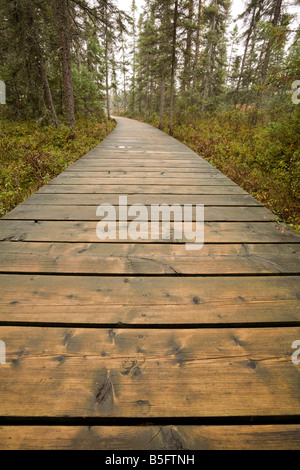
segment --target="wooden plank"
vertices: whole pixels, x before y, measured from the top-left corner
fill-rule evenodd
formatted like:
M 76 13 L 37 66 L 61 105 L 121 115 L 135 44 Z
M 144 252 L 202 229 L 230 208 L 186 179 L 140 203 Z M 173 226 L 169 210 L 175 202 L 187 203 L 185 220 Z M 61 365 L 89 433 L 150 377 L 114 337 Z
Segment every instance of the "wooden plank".
M 57 324 L 116 325 L 120 324 L 137 325 L 195 325 L 262 324 L 292 324 L 300 321 L 299 299 L 300 295 L 300 276 L 255 276 L 225 277 L 220 276 L 202 277 L 176 277 L 163 276 L 147 277 L 137 276 L 133 277 L 113 276 L 51 276 L 1 274 L 0 322 L 45 323 Z
M 173 142 L 168 141 L 168 142 L 161 144 L 161 141 L 158 145 L 152 135 L 148 141 L 143 135 L 143 139 L 135 145 L 127 143 L 123 141 L 119 142 L 114 138 L 112 142 L 108 142 L 102 141 L 100 145 L 96 147 L 86 154 L 87 157 L 93 154 L 99 155 L 108 154 L 116 154 L 132 155 L 138 154 L 145 157 L 154 155 L 177 156 L 188 156 L 196 158 L 202 158 L 193 152 L 193 151 L 183 144 L 176 140 Z
M 108 152 L 102 149 L 101 152 L 94 154 L 87 155 L 81 158 L 85 161 L 96 160 L 102 161 L 107 160 L 125 160 L 142 161 L 149 160 L 154 161 L 159 161 L 189 163 L 198 162 L 204 165 L 210 165 L 207 161 L 195 155 L 192 155 L 188 153 L 173 153 L 169 155 L 165 155 L 165 154 L 141 151 L 142 152 L 133 152 L 131 148 L 129 152 L 120 152 L 116 151 Z
M 87 206 L 53 205 L 45 208 L 45 205 L 38 205 L 20 204 L 4 218 L 14 220 L 57 220 L 90 221 L 98 221 L 99 219 L 96 214 L 96 206 Z M 258 206 L 254 207 L 225 207 L 213 207 L 209 206 L 205 208 L 205 221 L 273 221 L 277 219 L 275 215 L 263 207 Z M 116 212 L 117 220 L 119 220 L 119 207 L 116 207 Z M 173 213 L 170 220 L 178 219 L 177 215 Z M 195 206 L 193 209 L 193 220 L 195 220 Z M 129 216 L 127 220 L 132 220 L 135 218 Z M 149 211 L 150 206 L 146 206 Z
M 120 244 L 48 243 L 18 243 L 2 242 L 0 246 L 0 269 L 2 273 L 7 272 L 57 273 L 72 274 L 118 274 L 122 275 L 131 274 L 166 274 L 170 275 L 187 274 L 272 274 L 280 273 L 291 274 L 299 272 L 300 250 L 300 244 L 290 245 L 286 244 L 238 245 L 205 245 L 201 251 L 187 251 L 183 245 L 166 245 Z
M 110 150 L 103 148 L 100 150 L 87 154 L 83 158 L 82 156 L 83 160 L 108 160 L 112 159 L 125 160 L 131 159 L 132 160 L 155 160 L 176 161 L 199 162 L 205 164 L 205 163 L 209 164 L 207 161 L 193 154 L 186 152 L 173 152 L 169 153 L 149 151 L 141 150 L 134 151 L 133 149 L 128 149 L 128 151 L 120 151 L 120 149 Z
M 161 169 L 170 168 L 192 168 L 205 169 L 203 168 L 211 169 L 215 168 L 208 163 L 199 162 L 190 162 L 175 160 L 161 160 L 157 159 L 153 160 L 138 159 L 132 160 L 130 158 L 121 160 L 111 158 L 106 160 L 104 159 L 89 159 L 87 162 L 82 159 L 77 163 L 72 166 L 84 165 L 84 168 L 95 167 L 104 168 L 116 166 L 117 168 L 123 165 L 124 166 L 132 168 L 138 167 L 139 168 L 163 168 Z
M 203 204 L 206 206 L 256 206 L 263 207 L 258 201 L 248 194 L 230 195 L 189 195 L 191 194 L 180 195 L 180 201 L 177 195 L 137 194 L 128 194 L 128 205 L 141 204 L 148 206 L 152 204 L 167 204 L 172 205 L 177 203 L 184 204 Z M 72 205 L 85 207 L 90 205 L 97 206 L 101 204 L 108 204 L 119 205 L 120 194 L 85 194 L 84 196 L 75 194 L 45 194 L 38 192 L 27 199 L 23 204 L 34 205 L 46 205 L 50 206 L 57 205 Z
M 235 185 L 225 186 L 205 186 L 198 185 L 172 186 L 160 185 L 134 184 L 130 185 L 125 183 L 117 185 L 111 184 L 108 181 L 107 184 L 90 184 L 86 185 L 74 184 L 47 184 L 38 191 L 39 194 L 119 194 L 127 194 L 127 195 L 140 193 L 143 194 L 164 194 L 193 195 L 191 194 L 200 195 L 246 195 L 247 193 L 241 188 Z
M 141 175 L 137 178 L 132 178 L 125 175 L 119 178 L 116 178 L 109 176 L 103 178 L 99 177 L 95 174 L 93 176 L 86 178 L 82 176 L 78 178 L 76 177 L 70 177 L 64 173 L 62 175 L 57 177 L 50 182 L 49 185 L 87 185 L 91 186 L 98 185 L 117 185 L 121 186 L 126 185 L 140 186 L 141 182 L 144 185 L 184 186 L 230 186 L 239 187 L 226 177 L 212 178 L 170 178 L 163 176 L 159 178 L 146 177 Z
M 194 172 L 207 173 L 222 173 L 214 167 L 210 165 L 200 165 L 196 163 L 192 165 L 182 164 L 168 164 L 162 165 L 154 161 L 145 161 L 137 164 L 131 161 L 121 162 L 114 162 L 110 161 L 106 162 L 95 161 L 95 163 L 91 162 L 83 162 L 81 158 L 80 160 L 68 167 L 66 171 L 97 171 L 116 170 L 114 171 L 123 170 L 127 170 L 136 172 L 145 171 L 160 171 L 177 172 L 177 174 Z
M 107 451 L 126 450 L 144 451 L 151 450 L 160 450 L 164 451 L 171 450 L 252 450 L 300 450 L 300 425 L 284 425 L 279 425 L 199 426 L 195 425 L 183 426 L 90 426 L 0 426 L 0 450 L 103 450 Z
M 57 242 L 75 242 L 106 243 L 133 242 L 129 234 L 126 239 L 119 238 L 120 227 L 127 227 L 127 224 L 113 223 L 107 227 L 112 239 L 100 240 L 96 234 L 97 223 L 93 222 L 51 221 L 19 221 L 3 219 L 0 222 L 0 241 Z M 298 234 L 290 230 L 283 229 L 272 222 L 205 222 L 204 227 L 205 243 L 295 243 L 299 243 L 300 238 Z M 152 237 L 150 223 L 145 222 L 146 226 L 142 225 L 137 243 L 191 243 L 196 240 L 189 240 L 183 232 L 182 237 L 176 239 L 174 235 L 174 222 L 170 222 L 170 235 L 169 239 L 162 239 L 161 226 L 160 229 L 160 238 L 156 240 Z M 194 230 L 196 230 L 195 223 L 190 223 Z M 116 226 L 116 233 L 113 227 Z
M 97 176 L 101 177 L 112 176 L 117 177 L 128 176 L 133 178 L 148 177 L 159 177 L 178 178 L 178 173 L 182 173 L 183 178 L 195 178 L 195 176 L 202 178 L 210 178 L 223 179 L 224 175 L 219 172 L 211 170 L 206 171 L 204 170 L 197 170 L 196 168 L 191 170 L 187 168 L 180 170 L 171 168 L 167 170 L 159 169 L 146 171 L 148 170 L 141 168 L 131 169 L 123 166 L 123 168 L 117 169 L 93 168 L 89 168 L 84 170 L 85 166 L 74 168 L 73 166 L 63 172 L 63 176 L 84 177 L 92 177 Z
M 82 417 L 115 418 L 189 417 L 294 416 L 300 414 L 300 397 L 299 366 L 292 363 L 293 342 L 300 337 L 300 328 L 219 329 L 167 330 L 90 329 L 1 327 L 0 335 L 6 346 L 6 365 L 0 366 L 0 415 L 23 417 Z

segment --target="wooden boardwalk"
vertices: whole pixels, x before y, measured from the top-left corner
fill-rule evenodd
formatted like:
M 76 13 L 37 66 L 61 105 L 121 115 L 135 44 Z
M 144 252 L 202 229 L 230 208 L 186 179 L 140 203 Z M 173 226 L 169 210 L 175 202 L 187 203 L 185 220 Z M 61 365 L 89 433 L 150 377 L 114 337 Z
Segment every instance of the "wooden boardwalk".
M 0 264 L 1 268 L 0 337 L 6 348 L 6 364 L 0 365 L 0 449 L 156 449 L 300 449 L 300 364 L 292 362 L 293 343 L 300 339 L 299 236 L 277 224 L 276 217 L 244 191 L 185 146 L 150 126 L 134 121 L 118 118 L 118 126 L 104 142 L 31 197 L 0 221 Z M 122 240 L 100 242 L 96 235 L 97 207 L 101 204 L 119 205 L 119 195 L 128 195 L 128 204 L 205 204 L 205 244 L 202 250 L 187 252 L 184 240 Z

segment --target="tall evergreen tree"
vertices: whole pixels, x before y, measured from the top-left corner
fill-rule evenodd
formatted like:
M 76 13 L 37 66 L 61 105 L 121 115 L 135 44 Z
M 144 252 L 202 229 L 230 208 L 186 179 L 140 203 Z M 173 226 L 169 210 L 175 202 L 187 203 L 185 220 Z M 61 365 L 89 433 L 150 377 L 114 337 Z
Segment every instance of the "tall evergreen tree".
M 191 87 L 191 81 L 193 73 L 192 67 L 193 53 L 192 49 L 195 30 L 194 16 L 195 14 L 194 8 L 195 6 L 195 0 L 190 0 L 186 2 L 185 9 L 186 11 L 184 16 L 183 27 L 184 28 L 186 37 L 184 41 L 183 56 L 183 68 L 181 76 L 181 90 L 184 97 Z
M 53 4 L 54 13 L 57 23 L 62 71 L 63 82 L 65 102 L 66 112 L 68 125 L 72 131 L 74 137 L 75 135 L 75 111 L 74 96 L 72 72 L 71 42 L 70 38 L 72 34 L 71 29 L 71 17 L 69 7 L 68 0 L 52 0 Z
M 135 112 L 136 106 L 136 65 L 137 55 L 136 50 L 137 42 L 137 38 L 136 33 L 137 35 L 136 16 L 137 8 L 135 0 L 132 0 L 131 8 L 132 24 L 132 50 L 131 54 L 132 60 L 132 68 L 131 91 L 131 104 L 130 102 L 131 111 L 134 115 Z
M 192 86 L 193 93 L 194 92 L 195 92 L 196 87 L 196 83 L 199 66 L 199 60 L 201 37 L 203 29 L 202 27 L 203 17 L 203 0 L 198 0 L 198 9 L 197 18 L 196 29 L 195 50 L 193 62 Z
M 201 107 L 203 111 L 212 98 L 219 96 L 224 90 L 226 71 L 227 52 L 226 45 L 226 36 L 225 36 L 230 6 L 230 1 L 224 0 L 211 0 L 210 4 L 204 9 L 204 16 L 207 26 L 207 31 L 205 35 L 205 49 L 203 53 L 202 64 L 202 81 L 203 85 L 202 98 L 202 103 Z
M 174 4 L 173 21 L 172 49 L 171 68 L 171 75 L 170 94 L 169 117 L 169 132 L 172 137 L 173 134 L 173 117 L 174 107 L 175 85 L 176 68 L 177 54 L 177 32 L 179 16 L 179 0 L 175 0 Z

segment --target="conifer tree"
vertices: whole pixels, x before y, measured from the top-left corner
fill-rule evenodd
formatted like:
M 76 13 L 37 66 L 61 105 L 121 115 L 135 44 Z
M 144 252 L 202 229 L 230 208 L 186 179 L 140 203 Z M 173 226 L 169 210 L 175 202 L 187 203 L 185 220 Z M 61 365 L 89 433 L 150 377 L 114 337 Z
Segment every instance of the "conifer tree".
M 179 16 L 179 0 L 175 0 L 174 4 L 173 19 L 173 24 L 172 28 L 173 30 L 172 39 L 171 74 L 170 94 L 169 117 L 169 132 L 172 137 L 173 133 L 173 120 L 174 106 L 175 84 L 175 80 L 177 60 L 177 32 Z
M 53 0 L 53 5 L 54 15 L 57 23 L 58 35 L 60 51 L 60 55 L 62 68 L 62 75 L 64 92 L 66 113 L 68 125 L 72 132 L 72 136 L 75 137 L 75 111 L 74 96 L 72 72 L 72 67 L 71 44 L 70 38 L 71 34 L 71 21 L 68 0 Z
M 225 36 L 230 6 L 230 1 L 222 0 L 211 0 L 210 4 L 204 9 L 204 16 L 207 26 L 207 31 L 205 35 L 205 49 L 203 53 L 202 66 L 202 103 L 201 107 L 202 111 L 206 108 L 212 98 L 219 96 L 224 90 L 226 71 L 227 54 L 226 45 L 226 36 Z

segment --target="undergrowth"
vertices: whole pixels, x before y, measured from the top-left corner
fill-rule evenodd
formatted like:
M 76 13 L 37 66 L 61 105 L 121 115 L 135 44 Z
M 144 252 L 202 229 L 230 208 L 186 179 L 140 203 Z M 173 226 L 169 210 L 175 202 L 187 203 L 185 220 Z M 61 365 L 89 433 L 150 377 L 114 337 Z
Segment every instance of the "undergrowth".
M 0 217 L 5 215 L 28 197 L 63 171 L 97 145 L 114 129 L 116 123 L 105 118 L 77 118 L 76 129 L 76 139 L 70 138 L 70 129 L 66 126 L 62 126 L 58 129 L 50 126 L 41 127 L 33 122 L 23 121 L 17 121 L 9 117 L 0 115 Z
M 174 137 L 185 144 L 221 171 L 232 180 L 252 195 L 266 207 L 276 214 L 278 218 L 300 233 L 300 216 L 299 205 L 300 189 L 299 185 L 300 177 L 300 105 L 290 114 L 283 111 L 271 116 L 254 108 L 247 112 L 236 109 L 191 119 L 187 116 L 176 116 L 174 124 Z M 148 117 L 134 116 L 157 127 L 160 122 L 155 114 Z M 164 131 L 168 132 L 167 118 L 164 122 Z

